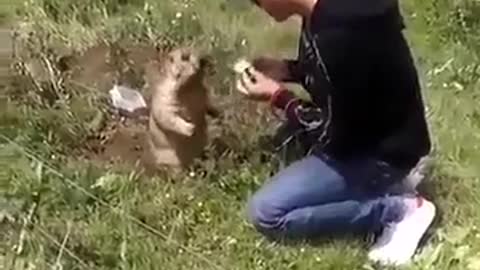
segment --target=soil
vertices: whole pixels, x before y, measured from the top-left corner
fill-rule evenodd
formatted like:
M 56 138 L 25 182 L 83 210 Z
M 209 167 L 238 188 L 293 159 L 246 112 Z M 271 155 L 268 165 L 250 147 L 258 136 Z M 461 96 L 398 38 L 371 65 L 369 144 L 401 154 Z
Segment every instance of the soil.
M 86 90 L 93 90 L 92 94 L 110 99 L 108 92 L 115 83 L 131 87 L 141 92 L 148 104 L 150 100 L 149 95 L 143 90 L 143 68 L 147 62 L 157 55 L 155 48 L 138 45 L 128 46 L 117 44 L 111 45 L 101 44 L 82 51 L 60 56 L 56 68 L 66 76 L 67 82 Z M 88 160 L 97 164 L 116 165 L 126 168 L 138 167 L 144 169 L 150 169 L 149 165 L 144 162 L 144 151 L 146 144 L 146 134 L 148 122 L 148 109 L 138 111 L 133 113 L 119 112 L 113 108 L 109 108 L 110 114 L 106 118 L 100 129 L 92 137 L 87 139 L 85 146 L 80 149 L 71 149 L 79 154 L 79 158 Z M 48 79 L 45 68 L 33 59 L 28 59 L 28 63 L 36 80 L 41 82 Z M 8 71 L 8 66 L 2 66 L 3 55 L 12 51 L 5 51 L 6 46 L 4 40 L 10 35 L 4 35 L 0 27 L 0 73 L 4 68 Z
M 140 46 L 128 47 L 116 44 L 112 46 L 102 45 L 90 48 L 79 55 L 68 55 L 63 57 L 65 69 L 72 72 L 71 79 L 76 82 L 105 93 L 116 83 L 126 85 L 138 90 L 143 94 L 148 104 L 149 100 L 148 93 L 143 92 L 143 66 L 155 56 L 155 49 Z M 105 127 L 95 137 L 88 141 L 85 155 L 89 160 L 104 163 L 131 166 L 149 169 L 149 165 L 145 163 L 146 135 L 148 120 L 148 109 L 129 114 L 124 112 L 115 112 L 107 121 Z
M 148 149 L 147 133 L 148 123 L 148 117 L 144 114 L 127 117 L 116 114 L 107 122 L 105 127 L 95 136 L 87 141 L 86 147 L 81 150 L 81 157 L 97 164 L 112 166 L 129 170 L 133 169 L 148 176 L 152 176 L 161 171 L 169 173 L 181 173 L 179 169 L 165 167 L 161 168 L 155 168 L 153 164 L 148 162 L 153 160 Z M 217 157 L 229 150 L 230 148 L 224 141 L 217 136 L 218 131 L 214 129 L 211 131 L 212 139 L 210 144 Z M 206 157 L 199 157 L 201 159 Z
M 142 163 L 144 150 L 146 146 L 146 133 L 147 127 L 144 120 L 137 118 L 133 118 L 131 119 L 117 116 L 110 119 L 105 128 L 87 142 L 86 151 L 85 155 L 90 160 L 101 162 L 106 162 L 112 164 L 119 164 L 117 163 L 132 165 L 134 166 Z
M 149 105 L 150 99 L 149 94 L 143 90 L 143 68 L 147 62 L 156 56 L 154 48 L 139 47 L 121 47 L 117 45 L 113 47 L 102 45 L 85 50 L 84 54 L 73 56 L 66 56 L 62 59 L 68 59 L 65 67 L 73 73 L 71 79 L 98 91 L 106 93 L 112 87 L 115 82 L 131 87 L 141 92 Z M 98 164 L 108 164 L 126 168 L 135 168 L 149 174 L 155 171 L 152 165 L 147 162 L 154 159 L 149 157 L 147 146 L 148 109 L 131 113 L 114 111 L 105 124 L 104 128 L 93 137 L 88 140 L 87 145 L 82 151 L 85 158 Z

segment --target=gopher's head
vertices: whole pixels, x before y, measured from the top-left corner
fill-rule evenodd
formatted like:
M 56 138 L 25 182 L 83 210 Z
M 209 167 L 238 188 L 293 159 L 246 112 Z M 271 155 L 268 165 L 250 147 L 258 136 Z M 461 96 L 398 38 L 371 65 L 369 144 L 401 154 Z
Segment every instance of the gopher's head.
M 175 49 L 168 53 L 163 61 L 163 66 L 164 70 L 168 75 L 173 77 L 178 80 L 183 81 L 187 81 L 188 79 L 198 75 L 203 75 L 205 69 L 209 64 L 207 58 L 202 58 L 190 48 L 178 48 L 180 49 Z

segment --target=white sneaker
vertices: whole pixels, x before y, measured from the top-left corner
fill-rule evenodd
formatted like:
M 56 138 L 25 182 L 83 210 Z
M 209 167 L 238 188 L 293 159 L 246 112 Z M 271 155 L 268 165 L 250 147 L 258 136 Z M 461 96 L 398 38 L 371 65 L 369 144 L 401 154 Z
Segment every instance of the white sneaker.
M 397 223 L 391 224 L 385 227 L 383 233 L 377 240 L 370 250 L 368 254 L 369 259 L 384 264 L 391 264 L 397 266 L 408 263 L 414 254 L 422 237 L 432 222 L 434 218 L 436 210 L 435 206 L 430 202 L 421 197 L 405 198 L 406 213 L 403 219 Z

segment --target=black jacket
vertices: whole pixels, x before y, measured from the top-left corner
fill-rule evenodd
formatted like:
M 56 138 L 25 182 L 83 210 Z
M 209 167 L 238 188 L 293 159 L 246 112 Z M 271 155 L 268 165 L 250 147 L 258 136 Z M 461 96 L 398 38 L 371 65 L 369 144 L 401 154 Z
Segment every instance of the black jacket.
M 414 166 L 420 158 L 430 151 L 430 142 L 419 81 L 412 57 L 407 43 L 402 33 L 403 23 L 396 1 L 369 0 L 365 1 L 343 0 L 337 3 L 364 2 L 365 7 L 360 11 L 341 9 L 334 0 L 320 0 L 309 22 L 304 22 L 299 45 L 298 59 L 288 62 L 293 81 L 300 83 L 311 95 L 312 103 L 296 100 L 290 92 L 284 92 L 275 99 L 275 106 L 285 110 L 289 121 L 300 128 L 314 130 L 318 140 L 317 151 L 328 154 L 338 159 L 362 156 L 378 158 L 396 167 L 408 169 Z M 313 111 L 318 112 L 320 120 L 306 115 Z M 371 10 L 365 2 L 372 3 Z

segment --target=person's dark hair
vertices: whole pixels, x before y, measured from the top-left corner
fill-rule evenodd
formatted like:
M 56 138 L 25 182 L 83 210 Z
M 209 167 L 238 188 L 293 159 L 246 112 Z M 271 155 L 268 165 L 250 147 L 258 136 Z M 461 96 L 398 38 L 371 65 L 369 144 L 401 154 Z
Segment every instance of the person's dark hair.
M 259 4 L 258 0 L 250 0 L 253 4 L 258 5 L 259 5 Z

